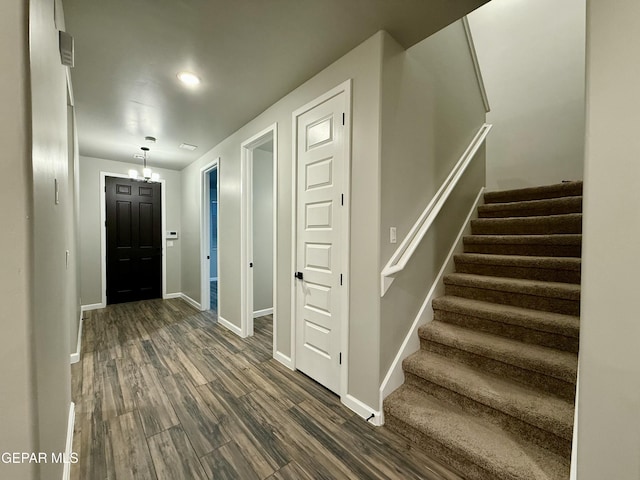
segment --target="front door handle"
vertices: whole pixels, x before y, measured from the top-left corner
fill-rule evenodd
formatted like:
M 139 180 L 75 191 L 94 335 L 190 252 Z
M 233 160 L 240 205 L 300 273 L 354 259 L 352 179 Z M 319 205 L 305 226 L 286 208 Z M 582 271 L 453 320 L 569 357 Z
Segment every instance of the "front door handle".
M 294 275 L 295 278 L 302 280 L 303 278 L 303 273 L 301 272 L 296 272 Z

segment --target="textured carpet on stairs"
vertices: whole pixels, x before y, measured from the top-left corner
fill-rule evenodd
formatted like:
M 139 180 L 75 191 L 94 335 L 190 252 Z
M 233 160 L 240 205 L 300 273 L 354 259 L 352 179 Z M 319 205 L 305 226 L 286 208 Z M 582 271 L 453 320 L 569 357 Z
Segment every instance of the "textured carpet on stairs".
M 550 186 L 485 193 L 485 204 L 478 208 L 478 219 L 471 221 L 472 235 L 464 237 L 464 253 L 455 256 L 456 272 L 445 277 L 445 296 L 433 301 L 434 321 L 419 328 L 421 350 L 404 360 L 405 384 L 384 400 L 385 424 L 417 444 L 466 478 L 476 480 L 568 480 L 573 424 L 579 331 L 582 201 L 582 182 L 569 182 Z

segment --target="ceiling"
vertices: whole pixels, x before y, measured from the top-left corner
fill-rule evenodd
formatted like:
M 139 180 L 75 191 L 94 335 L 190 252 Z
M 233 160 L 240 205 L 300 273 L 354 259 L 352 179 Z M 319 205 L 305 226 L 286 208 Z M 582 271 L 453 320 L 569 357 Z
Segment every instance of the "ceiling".
M 75 37 L 75 68 L 71 69 L 81 155 L 130 162 L 143 144 L 145 135 L 157 137 L 157 143 L 150 146 L 149 165 L 158 167 L 182 169 L 308 79 L 379 30 L 384 28 L 406 49 L 488 0 L 106 0 L 63 0 L 67 31 Z M 184 88 L 175 75 L 184 70 L 196 73 L 203 81 L 197 88 Z M 177 148 L 182 143 L 198 145 L 192 152 Z

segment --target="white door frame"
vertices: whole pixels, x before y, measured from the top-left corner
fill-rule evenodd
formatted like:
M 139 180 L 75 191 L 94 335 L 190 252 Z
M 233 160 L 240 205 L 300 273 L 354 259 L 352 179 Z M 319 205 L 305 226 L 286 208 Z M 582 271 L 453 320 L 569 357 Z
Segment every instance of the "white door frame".
M 210 289 L 210 261 L 207 257 L 210 253 L 210 194 L 209 173 L 215 169 L 217 170 L 217 188 L 218 214 L 216 218 L 217 226 L 217 232 L 219 232 L 219 215 L 220 207 L 219 203 L 220 193 L 219 189 L 220 185 L 220 159 L 219 157 L 200 168 L 200 227 L 201 237 L 200 241 L 201 249 L 201 298 L 200 307 L 202 311 L 210 310 L 211 306 Z M 220 283 L 221 278 L 220 271 L 220 242 L 218 241 L 217 257 L 218 273 L 218 297 L 217 312 L 219 317 L 221 300 L 220 291 Z
M 106 307 L 107 303 L 106 287 L 107 283 L 106 244 L 106 177 L 113 177 L 131 179 L 130 175 L 100 171 L 100 193 L 101 257 L 101 304 L 100 308 Z M 165 179 L 160 179 L 157 183 L 161 183 L 161 218 L 162 252 L 162 298 L 167 299 L 166 282 L 166 190 Z
M 344 163 L 343 167 L 344 183 L 344 214 L 342 218 L 342 248 L 341 269 L 343 273 L 343 284 L 344 292 L 341 303 L 342 317 L 340 342 L 342 355 L 342 364 L 339 396 L 344 399 L 348 392 L 349 346 L 349 304 L 350 296 L 349 285 L 350 273 L 349 269 L 350 249 L 350 222 L 351 214 L 350 209 L 351 175 L 351 130 L 352 80 L 350 79 L 315 99 L 293 112 L 292 117 L 292 231 L 291 265 L 292 267 L 291 278 L 291 364 L 296 367 L 296 340 L 297 320 L 296 315 L 297 287 L 294 275 L 297 263 L 297 199 L 298 151 L 297 146 L 298 131 L 297 126 L 299 117 L 319 105 L 344 92 L 346 96 L 344 143 Z
M 273 184 L 272 188 L 273 200 L 273 326 L 273 356 L 276 351 L 277 325 L 277 310 L 276 306 L 277 292 L 277 214 L 278 210 L 277 195 L 278 136 L 277 131 L 277 123 L 275 123 L 241 143 L 241 333 L 242 337 L 252 336 L 254 332 L 253 309 L 253 269 L 249 266 L 253 259 L 253 150 L 273 139 Z

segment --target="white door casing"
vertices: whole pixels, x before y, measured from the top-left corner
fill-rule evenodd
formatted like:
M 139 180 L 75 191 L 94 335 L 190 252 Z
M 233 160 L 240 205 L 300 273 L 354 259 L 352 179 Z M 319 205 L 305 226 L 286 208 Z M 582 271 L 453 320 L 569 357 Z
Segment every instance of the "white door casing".
M 348 264 L 348 209 L 345 198 L 348 192 L 349 141 L 348 116 L 350 82 L 347 82 L 294 114 L 296 178 L 295 272 L 303 277 L 294 279 L 295 303 L 295 367 L 339 395 L 346 393 L 346 348 L 348 308 L 347 272 Z
M 254 287 L 253 272 L 253 195 L 253 151 L 271 140 L 273 143 L 272 163 L 273 173 L 272 197 L 273 205 L 273 286 L 273 348 L 274 358 L 276 354 L 277 324 L 278 320 L 276 304 L 277 300 L 277 207 L 278 203 L 277 195 L 278 133 L 277 123 L 275 123 L 241 143 L 241 176 L 242 180 L 241 229 L 241 326 L 239 334 L 243 337 L 252 336 L 254 332 L 254 324 L 253 291 Z

